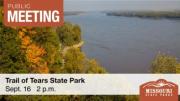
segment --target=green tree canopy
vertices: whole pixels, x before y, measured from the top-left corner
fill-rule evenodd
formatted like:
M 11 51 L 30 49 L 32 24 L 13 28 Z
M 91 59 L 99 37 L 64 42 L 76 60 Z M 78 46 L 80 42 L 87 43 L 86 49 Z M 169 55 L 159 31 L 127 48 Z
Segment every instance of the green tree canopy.
M 73 48 L 71 49 L 69 49 L 65 56 L 65 64 L 64 68 L 65 72 L 70 73 L 83 73 L 84 71 L 84 66 L 85 56 L 82 52 L 81 53 L 79 49 Z
M 16 73 L 27 72 L 29 71 L 27 67 L 28 64 L 26 58 L 25 59 L 25 54 L 21 51 L 20 44 L 21 46 L 20 40 L 17 35 L 18 33 L 18 31 L 12 28 L 3 26 L 2 22 L 1 24 L 0 22 L 0 61 L 1 59 L 0 64 L 0 72 L 3 73 Z
M 177 59 L 175 57 L 160 53 L 156 56 L 156 57 L 152 64 L 152 68 L 151 66 L 152 70 L 152 73 L 176 73 Z
M 56 31 L 59 37 L 60 41 L 61 42 L 63 46 L 69 46 L 79 43 L 81 40 L 81 30 L 79 26 L 77 25 L 75 25 L 67 22 L 65 23 L 64 24 L 64 25 L 60 27 L 58 27 Z

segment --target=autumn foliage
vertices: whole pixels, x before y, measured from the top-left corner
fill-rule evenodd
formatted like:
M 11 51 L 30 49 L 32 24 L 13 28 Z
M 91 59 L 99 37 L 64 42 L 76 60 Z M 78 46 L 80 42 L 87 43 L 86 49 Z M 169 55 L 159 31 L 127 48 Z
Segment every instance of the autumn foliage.
M 20 40 L 21 38 L 21 45 L 22 51 L 26 52 L 25 53 L 26 59 L 27 57 L 28 63 L 29 61 L 31 65 L 30 67 L 33 72 L 40 73 L 48 73 L 49 71 L 47 64 L 47 63 L 48 62 L 44 61 L 43 56 L 46 55 L 46 52 L 44 48 L 38 45 L 32 41 L 30 36 L 28 35 L 31 35 L 33 31 L 30 29 L 28 30 L 24 28 L 20 28 L 19 31 L 18 35 L 19 35 Z

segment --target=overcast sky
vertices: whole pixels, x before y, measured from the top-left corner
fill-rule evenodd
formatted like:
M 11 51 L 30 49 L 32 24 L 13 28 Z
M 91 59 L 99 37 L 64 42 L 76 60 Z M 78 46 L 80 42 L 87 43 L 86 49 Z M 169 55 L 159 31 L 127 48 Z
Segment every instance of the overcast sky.
M 116 10 L 180 10 L 180 0 L 64 0 L 64 7 L 65 11 L 99 11 Z

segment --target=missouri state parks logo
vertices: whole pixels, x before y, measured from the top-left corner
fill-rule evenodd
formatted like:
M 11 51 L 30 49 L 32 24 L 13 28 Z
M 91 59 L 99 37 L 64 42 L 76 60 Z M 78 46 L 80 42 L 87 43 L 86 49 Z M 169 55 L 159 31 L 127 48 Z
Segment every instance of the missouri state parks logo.
M 158 79 L 160 80 L 148 82 L 144 84 L 143 83 L 140 87 L 140 101 L 178 101 L 178 85 L 174 84 L 176 83 L 169 82 L 163 79 Z

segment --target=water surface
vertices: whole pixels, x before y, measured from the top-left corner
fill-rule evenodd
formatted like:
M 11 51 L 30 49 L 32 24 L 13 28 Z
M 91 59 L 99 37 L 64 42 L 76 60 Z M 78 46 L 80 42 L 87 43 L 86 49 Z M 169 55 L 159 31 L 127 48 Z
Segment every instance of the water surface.
M 154 58 L 159 51 L 172 55 L 176 56 L 178 59 L 180 56 L 180 20 L 176 20 L 160 19 L 157 20 L 153 19 L 144 19 L 132 17 L 127 17 L 107 16 L 104 13 L 93 12 L 89 13 L 81 14 L 79 15 L 65 16 L 65 20 L 78 24 L 81 28 L 83 33 L 83 39 L 85 43 L 82 49 L 86 54 L 90 58 L 94 58 L 111 73 L 146 73 L 150 72 L 151 63 Z

